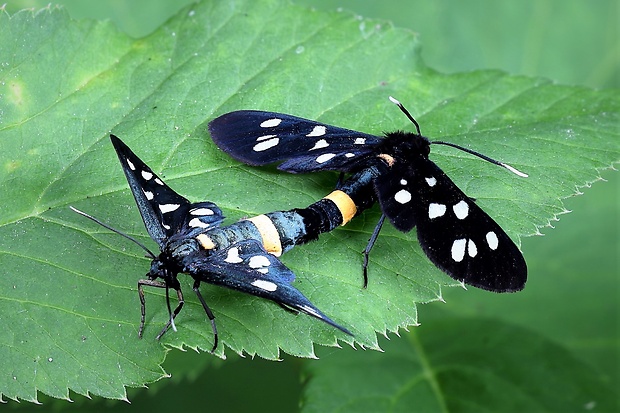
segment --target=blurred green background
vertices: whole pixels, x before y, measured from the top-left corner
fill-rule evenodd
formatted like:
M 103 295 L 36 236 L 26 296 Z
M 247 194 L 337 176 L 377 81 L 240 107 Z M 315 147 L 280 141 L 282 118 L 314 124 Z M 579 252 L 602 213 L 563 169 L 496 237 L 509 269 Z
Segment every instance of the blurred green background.
M 366 17 L 391 20 L 394 24 L 421 33 L 423 59 L 432 68 L 447 73 L 481 69 L 502 69 L 512 74 L 547 77 L 559 83 L 597 88 L 618 88 L 620 84 L 620 3 L 616 0 L 579 1 L 549 0 L 524 0 L 517 2 L 438 0 L 432 2 L 417 0 L 354 1 L 298 0 L 294 2 L 324 10 L 347 9 Z M 448 305 L 435 303 L 419 308 L 421 321 L 425 323 L 450 311 L 451 305 L 473 315 L 493 316 L 510 308 L 510 314 L 502 314 L 501 318 L 534 329 L 543 330 L 547 336 L 582 351 L 584 361 L 594 365 L 613 382 L 618 383 L 620 360 L 617 352 L 614 360 L 602 359 L 594 349 L 604 344 L 590 341 L 587 333 L 601 322 L 615 327 L 605 340 L 617 340 L 620 327 L 619 209 L 620 179 L 617 173 L 604 171 L 603 176 L 608 182 L 598 182 L 582 196 L 566 199 L 566 208 L 574 212 L 553 223 L 555 229 L 543 228 L 544 237 L 524 238 L 522 245 L 530 270 L 530 279 L 524 292 L 513 295 L 496 295 L 473 289 L 466 293 L 458 289 L 443 291 Z M 75 404 L 41 398 L 47 408 L 51 405 L 57 409 L 112 408 L 117 411 L 133 408 L 219 410 L 217 406 L 226 406 L 227 412 L 248 409 L 247 400 L 253 400 L 252 411 L 296 411 L 300 400 L 299 360 L 288 358 L 282 364 L 258 360 L 237 360 L 233 354 L 225 364 L 207 356 L 173 351 L 163 366 L 173 375 L 172 379 L 153 384 L 150 390 L 130 389 L 129 395 L 132 405 L 103 400 L 92 401 L 73 395 Z M 111 19 L 122 30 L 135 38 L 146 35 L 191 1 L 141 0 L 65 0 L 53 3 L 64 5 L 74 18 Z M 10 14 L 24 8 L 41 8 L 47 6 L 48 0 L 9 0 L 5 8 Z M 550 295 L 566 298 L 566 307 L 551 308 L 544 299 Z M 600 313 L 600 320 L 591 320 L 579 315 L 584 305 Z M 40 410 L 39 406 L 11 403 L 8 407 L 22 410 Z M 216 365 L 205 373 L 202 366 Z M 591 282 L 594 273 L 601 282 Z M 579 291 L 581 299 L 576 301 L 575 289 Z M 532 326 L 531 319 L 540 319 Z

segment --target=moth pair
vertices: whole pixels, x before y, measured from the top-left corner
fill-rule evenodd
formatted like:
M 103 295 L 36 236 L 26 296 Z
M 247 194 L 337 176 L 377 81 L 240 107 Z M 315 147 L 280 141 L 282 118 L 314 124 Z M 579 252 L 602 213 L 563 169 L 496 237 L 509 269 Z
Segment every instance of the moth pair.
M 382 215 L 364 252 L 364 287 L 367 283 L 368 255 L 379 233 L 385 217 L 400 231 L 407 232 L 416 227 L 420 244 L 431 261 L 455 279 L 469 285 L 497 292 L 517 291 L 523 288 L 527 277 L 527 268 L 521 252 L 501 228 L 451 181 L 429 158 L 431 143 L 452 146 L 504 167 L 521 176 L 527 176 L 509 166 L 467 149 L 445 142 L 431 142 L 421 135 L 419 125 L 399 102 L 391 98 L 415 125 L 417 133 L 396 131 L 379 137 L 284 114 L 258 111 L 238 111 L 225 114 L 209 123 L 210 136 L 220 148 L 234 158 L 250 165 L 262 165 L 280 162 L 279 169 L 293 173 L 333 170 L 348 174 L 348 180 L 340 180 L 336 190 L 307 208 L 272 212 L 222 227 L 223 213 L 213 202 L 192 203 L 172 190 L 119 139 L 112 135 L 112 141 L 149 234 L 159 245 L 161 254 L 155 255 L 142 245 L 153 261 L 146 279 L 138 282 L 142 316 L 139 332 L 141 337 L 145 321 L 144 286 L 153 286 L 177 291 L 178 304 L 173 311 L 168 303 L 170 319 L 156 338 L 160 337 L 171 327 L 184 302 L 177 274 L 186 273 L 194 279 L 193 288 L 211 322 L 214 335 L 213 351 L 217 347 L 218 337 L 213 314 L 199 291 L 201 281 L 219 285 L 271 300 L 288 309 L 315 317 L 347 333 L 352 334 L 325 315 L 291 284 L 296 275 L 277 258 L 294 246 L 314 240 L 321 234 L 342 225 L 378 201 Z

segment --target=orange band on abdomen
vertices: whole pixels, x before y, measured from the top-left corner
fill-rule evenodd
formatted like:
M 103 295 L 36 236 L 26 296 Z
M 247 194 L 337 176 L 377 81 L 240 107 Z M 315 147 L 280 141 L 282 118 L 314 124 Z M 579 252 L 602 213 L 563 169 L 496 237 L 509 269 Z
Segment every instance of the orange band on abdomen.
M 282 253 L 282 247 L 279 233 L 271 220 L 265 214 L 246 219 L 253 223 L 261 234 L 263 245 L 267 251 L 278 258 Z
M 199 242 L 202 247 L 206 250 L 211 250 L 215 248 L 215 245 L 211 238 L 205 234 L 199 234 L 196 238 Z
M 332 201 L 338 208 L 343 218 L 342 226 L 346 225 L 357 213 L 357 208 L 355 204 L 351 198 L 344 192 L 339 190 L 336 190 L 324 197 L 324 199 L 328 199 Z

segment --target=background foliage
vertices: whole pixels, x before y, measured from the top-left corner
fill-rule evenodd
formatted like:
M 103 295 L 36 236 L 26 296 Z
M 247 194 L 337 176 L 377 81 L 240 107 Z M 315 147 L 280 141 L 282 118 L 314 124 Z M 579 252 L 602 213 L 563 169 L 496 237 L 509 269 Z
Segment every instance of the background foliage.
M 432 304 L 422 307 L 422 324 L 429 327 L 442 321 L 461 318 L 475 330 L 473 320 L 487 317 L 513 323 L 557 344 L 599 372 L 600 378 L 612 388 L 619 388 L 618 365 L 618 174 L 605 173 L 612 182 L 604 185 L 598 184 L 583 197 L 567 200 L 567 208 L 576 212 L 562 217 L 555 231 L 545 230 L 547 237 L 526 239 L 523 243 L 531 274 L 527 289 L 518 295 L 499 296 L 477 291 L 444 290 L 448 305 Z M 567 83 L 601 87 L 618 86 L 618 59 L 617 28 L 613 21 L 615 2 L 521 2 L 511 6 L 493 2 L 435 2 L 431 5 L 385 1 L 380 3 L 343 2 L 346 7 L 367 16 L 388 18 L 421 33 L 426 60 L 431 67 L 453 72 L 477 68 L 502 68 L 513 73 L 545 76 Z M 225 405 L 234 409 L 231 403 L 239 403 L 239 410 L 250 400 L 254 409 L 259 411 L 258 400 L 265 400 L 271 411 L 295 409 L 302 388 L 295 386 L 302 361 L 288 358 L 281 364 L 243 360 L 217 367 L 205 356 L 172 352 L 163 366 L 175 377 L 155 384 L 150 391 L 132 391 L 129 396 L 135 406 L 155 399 L 160 408 L 166 401 L 197 400 L 198 407 Z M 117 20 L 131 33 L 138 36 L 151 31 L 174 12 L 167 2 L 110 2 L 103 4 L 96 2 L 74 2 L 86 8 L 73 13 L 103 19 L 109 11 L 125 20 Z M 320 352 L 323 360 L 342 356 L 340 351 L 329 349 Z M 310 5 L 330 9 L 332 5 L 306 0 Z M 322 364 L 312 364 L 308 374 L 317 374 Z M 77 396 L 81 409 L 93 404 Z M 312 387 L 308 396 L 308 406 L 313 407 Z M 426 334 L 424 329 L 415 332 L 424 340 Z M 381 342 L 387 351 L 393 343 Z M 11 2 L 8 7 L 16 8 L 24 6 Z M 126 405 L 114 404 L 112 408 L 121 409 Z M 21 409 L 33 408 L 22 403 Z M 584 233 L 589 241 L 583 243 Z M 527 353 L 523 363 L 528 364 Z

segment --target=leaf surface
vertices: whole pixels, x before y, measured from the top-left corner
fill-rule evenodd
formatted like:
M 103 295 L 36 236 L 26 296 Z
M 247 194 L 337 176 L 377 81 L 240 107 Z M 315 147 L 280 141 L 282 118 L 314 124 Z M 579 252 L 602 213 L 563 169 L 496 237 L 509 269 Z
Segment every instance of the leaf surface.
M 332 190 L 337 177 L 330 173 L 291 177 L 268 168 L 248 168 L 229 159 L 211 143 L 205 125 L 214 117 L 230 110 L 253 109 L 280 111 L 370 133 L 412 127 L 386 96 L 397 96 L 416 117 L 426 136 L 465 145 L 523 170 L 531 175 L 526 180 L 449 148 L 435 148 L 432 158 L 514 238 L 532 234 L 565 210 L 561 199 L 574 194 L 577 187 L 598 179 L 600 170 L 619 160 L 618 131 L 619 102 L 617 93 L 554 85 L 546 80 L 512 76 L 492 70 L 442 76 L 424 66 L 420 59 L 417 36 L 382 22 L 357 18 L 347 13 L 322 13 L 275 0 L 227 2 L 204 1 L 183 10 L 148 37 L 132 40 L 107 23 L 70 19 L 63 10 L 47 9 L 37 13 L 0 14 L 0 139 L 3 148 L 0 159 L 0 261 L 6 276 L 0 278 L 0 319 L 5 328 L 0 335 L 0 356 L 12 362 L 1 369 L 0 392 L 9 398 L 35 401 L 39 392 L 66 399 L 69 391 L 125 399 L 125 386 L 139 386 L 165 376 L 160 366 L 167 350 L 153 339 L 168 318 L 162 291 L 147 292 L 147 322 L 144 340 L 138 340 L 139 306 L 135 284 L 150 268 L 137 247 L 69 211 L 69 204 L 86 211 L 154 247 L 147 236 L 107 136 L 111 131 L 119 136 L 176 191 L 194 201 L 215 201 L 229 217 L 228 222 L 265 212 L 307 206 Z M 379 216 L 376 208 L 344 227 L 284 256 L 282 261 L 297 274 L 296 286 L 325 313 L 354 332 L 357 344 L 378 349 L 377 334 L 417 324 L 417 304 L 440 299 L 441 287 L 455 283 L 430 264 L 420 249 L 415 236 L 385 227 L 371 257 L 369 289 L 362 290 L 361 253 Z M 308 317 L 294 316 L 263 300 L 208 285 L 201 288 L 216 316 L 223 344 L 219 349 L 277 360 L 283 352 L 304 357 L 314 357 L 314 344 L 334 345 L 338 340 L 353 341 Z M 211 348 L 212 336 L 203 312 L 185 280 L 186 306 L 176 322 L 180 331 L 167 333 L 161 341 L 168 347 Z
M 616 411 L 620 407 L 612 387 L 589 367 L 560 345 L 531 330 L 495 320 L 447 317 L 427 325 L 423 334 L 408 333 L 401 339 L 384 342 L 385 353 L 348 350 L 323 356 L 321 362 L 305 363 L 305 374 L 308 378 L 302 412 L 409 412 L 413 410 L 427 412 L 477 412 L 484 411 L 521 412 L 525 411 L 548 412 Z M 532 357 L 545 360 L 538 364 L 530 362 Z

